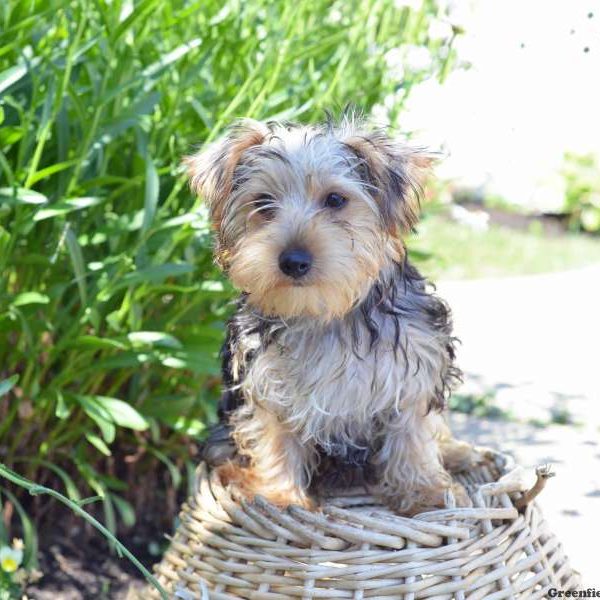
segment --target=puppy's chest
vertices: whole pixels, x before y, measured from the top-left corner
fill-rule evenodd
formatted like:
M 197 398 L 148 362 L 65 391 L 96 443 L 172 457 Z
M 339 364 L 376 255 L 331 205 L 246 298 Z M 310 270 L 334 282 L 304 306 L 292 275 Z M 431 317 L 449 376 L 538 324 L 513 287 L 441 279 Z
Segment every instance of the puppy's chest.
M 367 331 L 352 323 L 325 328 L 311 327 L 289 327 L 282 331 L 275 341 L 256 354 L 243 382 L 244 394 L 256 404 L 276 414 L 294 430 L 326 446 L 336 440 L 355 440 L 371 436 L 378 420 L 384 419 L 386 413 L 394 409 L 399 410 L 402 397 L 413 384 L 414 371 L 419 363 L 427 361 L 432 347 L 432 336 L 421 328 L 405 323 L 400 331 L 382 317 L 378 325 L 378 337 L 374 345 Z

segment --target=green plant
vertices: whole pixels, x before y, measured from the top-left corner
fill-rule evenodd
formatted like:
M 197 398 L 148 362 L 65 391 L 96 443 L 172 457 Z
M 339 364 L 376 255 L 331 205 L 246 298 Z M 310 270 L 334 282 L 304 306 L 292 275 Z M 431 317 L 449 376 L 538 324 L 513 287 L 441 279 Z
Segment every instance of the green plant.
M 489 393 L 481 395 L 461 394 L 453 394 L 450 398 L 449 405 L 450 410 L 457 412 L 484 418 L 506 420 L 511 418 L 510 414 L 495 404 L 495 399 L 493 393 Z
M 272 1 L 162 0 L 9 0 L 0 7 L 0 332 L 0 445 L 3 463 L 31 480 L 60 485 L 75 504 L 91 491 L 101 499 L 107 528 L 114 532 L 118 521 L 131 526 L 137 509 L 167 486 L 177 487 L 193 466 L 194 443 L 214 416 L 214 401 L 219 385 L 217 353 L 233 290 L 213 267 L 206 210 L 189 193 L 178 164 L 194 144 L 214 139 L 234 117 L 321 119 L 325 110 L 355 103 L 367 111 L 377 102 L 439 71 L 446 71 L 452 56 L 451 43 L 428 43 L 427 25 L 438 12 L 434 1 L 425 2 L 420 10 L 399 7 L 391 0 L 332 2 L 324 0 Z M 385 53 L 405 43 L 429 48 L 432 63 L 397 80 L 389 75 Z M 404 93 L 393 108 L 400 110 Z
M 582 229 L 594 233 L 600 232 L 600 168 L 594 155 L 579 155 L 571 153 L 565 153 L 563 173 L 565 178 L 566 188 L 565 208 L 569 215 L 569 223 L 572 228 L 578 230 Z

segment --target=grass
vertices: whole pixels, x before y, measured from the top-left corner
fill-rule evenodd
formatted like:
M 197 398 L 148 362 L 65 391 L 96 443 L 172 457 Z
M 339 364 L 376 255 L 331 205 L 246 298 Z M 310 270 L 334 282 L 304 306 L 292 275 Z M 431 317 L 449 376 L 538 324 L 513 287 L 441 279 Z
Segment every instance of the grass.
M 214 414 L 219 385 L 218 353 L 233 291 L 212 264 L 209 226 L 202 203 L 190 195 L 180 168 L 181 158 L 197 144 L 214 139 L 236 116 L 314 120 L 351 102 L 367 111 L 394 92 L 400 100 L 423 78 L 448 71 L 454 53 L 447 43 L 428 40 L 427 27 L 439 8 L 429 0 L 418 10 L 398 6 L 393 0 L 337 1 L 145 0 L 11 0 L 0 4 L 0 358 L 0 446 L 5 466 L 28 480 L 62 491 L 75 504 L 90 495 L 98 496 L 102 511 L 88 505 L 113 534 L 120 525 L 132 527 L 140 513 L 152 514 L 152 506 L 163 507 L 167 490 L 181 488 L 193 467 L 195 446 Z M 0 484 L 0 504 L 7 521 L 0 529 L 0 544 L 18 529 L 26 529 L 31 558 L 37 518 L 49 508 L 41 501 L 34 503 L 14 483 Z M 401 82 L 390 77 L 385 52 L 404 44 L 427 46 L 432 58 L 431 69 L 407 73 Z M 171 524 L 172 512 L 157 509 L 156 521 L 163 530 Z
M 422 261 L 422 271 L 435 280 L 445 279 L 450 280 L 515 276 L 566 270 L 600 263 L 600 239 L 569 233 L 562 235 L 548 236 L 534 230 L 520 231 L 492 224 L 487 231 L 481 232 L 459 223 L 453 222 L 439 214 L 431 214 L 424 218 L 418 229 L 418 234 L 408 246 L 414 250 L 431 255 L 431 259 Z

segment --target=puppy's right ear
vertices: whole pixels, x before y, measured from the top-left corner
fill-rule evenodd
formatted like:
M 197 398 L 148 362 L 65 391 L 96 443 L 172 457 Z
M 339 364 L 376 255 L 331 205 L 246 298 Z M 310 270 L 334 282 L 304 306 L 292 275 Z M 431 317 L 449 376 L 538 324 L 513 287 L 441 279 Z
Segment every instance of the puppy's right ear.
M 251 147 L 262 145 L 269 131 L 265 125 L 257 121 L 249 119 L 243 119 L 233 126 L 223 138 L 202 149 L 197 153 L 184 158 L 192 190 L 207 202 L 213 224 L 218 228 L 223 217 L 225 205 L 233 189 L 235 170 L 244 152 Z

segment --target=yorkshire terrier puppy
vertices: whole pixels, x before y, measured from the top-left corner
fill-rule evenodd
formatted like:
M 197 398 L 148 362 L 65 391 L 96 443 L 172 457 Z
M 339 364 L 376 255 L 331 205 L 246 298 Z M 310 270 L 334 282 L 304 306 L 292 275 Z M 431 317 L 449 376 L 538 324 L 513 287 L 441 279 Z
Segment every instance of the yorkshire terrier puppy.
M 449 472 L 476 459 L 470 446 L 452 439 L 441 414 L 449 390 L 460 374 L 455 366 L 450 317 L 446 304 L 433 294 L 407 259 L 403 236 L 413 228 L 418 217 L 419 193 L 432 156 L 392 139 L 385 131 L 366 128 L 356 117 L 347 114 L 340 122 L 314 126 L 244 120 L 235 125 L 223 139 L 185 160 L 193 189 L 207 201 L 216 233 L 216 261 L 242 293 L 222 351 L 225 390 L 218 410 L 222 425 L 214 429 L 205 446 L 204 458 L 250 499 L 258 493 L 277 505 L 312 505 L 311 495 L 316 478 L 358 466 L 372 489 L 399 513 L 409 514 L 444 505 L 445 493 L 451 488 L 459 506 L 471 503 L 464 489 L 453 483 Z

